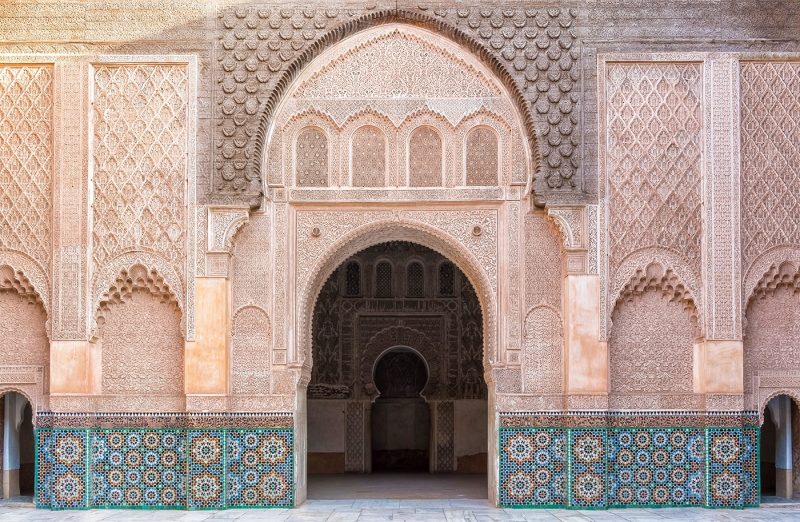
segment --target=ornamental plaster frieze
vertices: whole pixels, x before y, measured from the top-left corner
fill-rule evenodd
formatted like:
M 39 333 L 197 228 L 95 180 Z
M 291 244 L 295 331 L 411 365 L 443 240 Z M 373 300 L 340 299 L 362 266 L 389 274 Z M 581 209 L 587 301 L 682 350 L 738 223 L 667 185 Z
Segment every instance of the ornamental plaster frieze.
M 219 10 L 216 48 L 219 61 L 213 73 L 220 88 L 215 95 L 217 128 L 214 191 L 219 196 L 238 194 L 245 202 L 258 194 L 268 129 L 277 107 L 292 82 L 309 63 L 332 45 L 367 28 L 390 23 L 409 24 L 433 31 L 454 40 L 491 69 L 512 95 L 515 104 L 523 117 L 526 134 L 534 154 L 532 161 L 535 172 L 542 162 L 543 187 L 572 189 L 577 186 L 578 158 L 578 95 L 575 91 L 579 77 L 577 62 L 579 56 L 573 24 L 576 10 L 551 7 L 532 9 L 509 8 L 391 9 L 298 9 L 263 6 L 231 6 Z M 538 144 L 537 132 L 544 140 Z

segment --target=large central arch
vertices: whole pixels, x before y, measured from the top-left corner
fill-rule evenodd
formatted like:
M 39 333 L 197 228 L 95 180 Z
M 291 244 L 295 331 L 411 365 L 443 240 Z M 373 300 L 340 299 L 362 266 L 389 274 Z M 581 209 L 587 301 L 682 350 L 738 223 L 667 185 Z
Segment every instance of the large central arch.
M 484 376 L 488 389 L 488 411 L 494 411 L 494 385 L 492 370 L 497 359 L 496 352 L 498 334 L 497 319 L 497 292 L 481 262 L 461 240 L 429 225 L 415 221 L 398 219 L 377 221 L 357 228 L 342 237 L 320 254 L 304 286 L 298 290 L 297 346 L 301 349 L 296 359 L 300 364 L 300 375 L 296 397 L 296 415 L 295 419 L 296 449 L 295 469 L 296 485 L 295 495 L 298 503 L 305 500 L 307 492 L 307 418 L 306 389 L 310 380 L 313 361 L 312 344 L 312 320 L 314 305 L 326 281 L 337 268 L 353 255 L 369 247 L 389 241 L 406 241 L 419 244 L 432 249 L 455 263 L 471 283 L 476 292 L 482 311 L 484 337 L 483 357 Z M 487 456 L 488 496 L 491 502 L 495 502 L 497 487 L 497 430 L 494 415 L 489 415 Z M 483 261 L 497 267 L 497 258 Z
M 307 411 L 306 390 L 312 374 L 312 318 L 316 299 L 330 275 L 352 255 L 386 241 L 407 241 L 432 249 L 458 266 L 475 290 L 482 311 L 484 379 L 488 388 L 488 410 L 494 412 L 494 371 L 503 358 L 498 348 L 504 335 L 497 323 L 500 306 L 518 306 L 519 289 L 508 280 L 510 257 L 518 263 L 519 216 L 526 206 L 540 158 L 530 111 L 509 73 L 484 47 L 463 34 L 416 15 L 410 17 L 394 14 L 371 15 L 333 32 L 297 59 L 280 81 L 262 117 L 256 154 L 257 172 L 277 227 L 276 246 L 275 285 L 287 290 L 286 298 L 276 294 L 275 317 L 286 317 L 287 329 L 276 328 L 275 348 L 285 350 L 283 357 L 295 377 L 296 501 L 306 499 Z M 367 127 L 375 131 L 381 146 L 359 144 L 359 152 L 376 151 L 384 184 L 354 185 L 356 149 L 355 130 Z M 497 495 L 497 428 L 493 414 L 488 424 L 488 497 L 494 501 Z M 480 128 L 488 137 L 491 149 L 470 141 Z M 437 137 L 413 141 L 424 128 Z M 424 178 L 421 184 L 412 183 L 412 166 Z M 475 160 L 475 150 L 492 161 Z

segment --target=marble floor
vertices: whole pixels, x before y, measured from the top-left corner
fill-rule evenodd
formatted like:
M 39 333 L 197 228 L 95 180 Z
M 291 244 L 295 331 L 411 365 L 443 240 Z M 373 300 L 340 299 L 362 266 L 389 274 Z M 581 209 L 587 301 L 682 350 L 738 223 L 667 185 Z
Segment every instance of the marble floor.
M 483 474 L 441 474 L 419 473 L 373 473 L 369 474 L 342 474 L 308 475 L 308 498 L 325 500 L 340 499 L 486 499 L 488 495 L 487 476 Z
M 192 511 L 100 510 L 76 511 L 53 511 L 33 509 L 0 507 L 0 522 L 47 521 L 105 521 L 181 521 L 192 522 L 225 520 L 250 521 L 317 521 L 321 522 L 416 521 L 422 522 L 481 521 L 565 521 L 600 521 L 639 522 L 673 520 L 690 521 L 800 521 L 800 507 L 778 507 L 738 510 L 710 510 L 699 508 L 629 509 L 591 511 L 552 509 L 526 510 L 493 508 L 484 500 L 457 499 L 453 500 L 368 500 L 310 500 L 296 509 L 235 509 L 223 511 Z

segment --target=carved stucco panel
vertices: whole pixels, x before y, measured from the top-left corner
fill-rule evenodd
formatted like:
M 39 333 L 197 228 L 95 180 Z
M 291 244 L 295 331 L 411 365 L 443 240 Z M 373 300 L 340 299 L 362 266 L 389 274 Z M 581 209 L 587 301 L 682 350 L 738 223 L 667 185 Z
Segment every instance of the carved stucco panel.
M 704 146 L 703 81 L 702 55 L 672 55 L 624 58 L 631 62 L 615 62 L 616 57 L 601 57 L 598 77 L 601 126 L 599 204 L 600 230 L 599 244 L 601 287 L 601 340 L 607 339 L 611 316 L 619 292 L 635 272 L 656 261 L 675 272 L 688 288 L 701 315 L 703 311 L 701 268 L 701 240 L 702 236 L 701 193 Z
M 800 228 L 795 224 L 800 213 L 800 111 L 800 97 L 796 94 L 800 88 L 800 61 L 796 61 L 741 62 L 741 176 L 742 268 L 750 282 L 744 290 L 746 299 L 754 281 L 758 280 L 765 271 L 752 275 L 751 269 L 761 256 L 773 249 L 793 247 L 800 250 Z
M 196 257 L 196 217 L 195 122 L 197 111 L 196 58 L 176 56 L 138 57 L 97 57 L 92 68 L 92 92 L 90 174 L 94 188 L 92 239 L 92 260 L 94 264 L 92 311 L 96 310 L 101 295 L 121 271 L 138 263 L 157 270 L 169 283 L 183 313 L 182 323 L 187 341 L 194 338 L 194 284 Z
M 259 183 L 261 163 L 265 131 L 276 105 L 284 91 L 301 69 L 328 46 L 363 29 L 395 21 L 424 26 L 455 39 L 492 68 L 507 87 L 513 87 L 515 102 L 524 114 L 527 138 L 535 150 L 530 160 L 538 169 L 539 155 L 531 112 L 531 105 L 540 116 L 538 134 L 548 137 L 540 152 L 546 161 L 545 178 L 548 188 L 575 187 L 574 175 L 578 170 L 576 149 L 578 144 L 577 94 L 572 91 L 578 79 L 576 36 L 572 26 L 577 13 L 573 10 L 554 7 L 538 9 L 479 9 L 475 8 L 423 10 L 388 9 L 384 11 L 345 9 L 283 9 L 264 7 L 231 6 L 219 10 L 217 42 L 218 63 L 214 73 L 221 85 L 216 97 L 217 147 L 215 189 L 220 195 L 241 193 L 243 198 L 252 197 Z M 282 39 L 270 45 L 258 37 L 266 31 L 275 31 Z M 232 75 L 240 76 L 242 81 L 233 81 Z M 358 18 L 356 23 L 343 23 Z

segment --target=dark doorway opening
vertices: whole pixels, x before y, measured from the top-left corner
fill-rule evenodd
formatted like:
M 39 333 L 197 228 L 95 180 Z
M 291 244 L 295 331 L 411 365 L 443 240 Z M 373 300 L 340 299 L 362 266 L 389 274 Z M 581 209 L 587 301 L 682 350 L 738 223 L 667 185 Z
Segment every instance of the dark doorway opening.
M 326 498 L 347 498 L 348 491 L 335 493 L 336 473 L 380 474 L 381 480 L 392 474 L 438 477 L 465 475 L 443 489 L 474 482 L 480 487 L 467 490 L 484 492 L 479 498 L 486 498 L 488 438 L 488 406 L 483 364 L 483 317 L 475 289 L 457 265 L 431 248 L 405 241 L 392 241 L 374 245 L 346 259 L 329 277 L 317 298 L 312 321 L 312 370 L 307 392 L 307 465 L 309 498 L 321 498 L 317 492 L 325 489 Z M 349 479 L 338 482 L 345 488 L 352 482 L 352 498 L 359 498 L 360 491 L 370 499 L 369 481 L 359 486 Z M 431 498 L 416 490 L 403 498 Z

